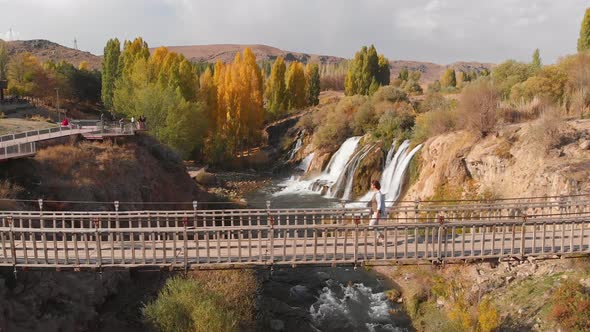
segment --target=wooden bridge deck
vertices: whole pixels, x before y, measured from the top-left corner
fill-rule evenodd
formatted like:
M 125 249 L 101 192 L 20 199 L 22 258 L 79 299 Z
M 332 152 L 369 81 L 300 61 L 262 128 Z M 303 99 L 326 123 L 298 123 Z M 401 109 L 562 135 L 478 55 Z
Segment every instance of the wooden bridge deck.
M 226 268 L 262 265 L 329 265 L 441 263 L 467 259 L 498 259 L 590 254 L 590 212 L 585 199 L 540 202 L 476 204 L 439 206 L 414 206 L 401 204 L 390 210 L 387 218 L 374 227 L 368 226 L 368 214 L 365 209 L 341 208 L 319 209 L 256 209 L 234 210 L 79 212 L 0 211 L 0 266 L 67 269 L 98 268 L 166 268 L 173 269 Z

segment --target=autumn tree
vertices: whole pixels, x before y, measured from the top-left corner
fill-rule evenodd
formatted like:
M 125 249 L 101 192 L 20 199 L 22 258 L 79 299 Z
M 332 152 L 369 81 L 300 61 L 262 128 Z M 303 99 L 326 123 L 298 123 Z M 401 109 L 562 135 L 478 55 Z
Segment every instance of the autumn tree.
M 216 123 L 218 128 L 216 141 L 224 141 L 226 151 L 232 152 L 244 147 L 248 147 L 259 138 L 259 130 L 264 119 L 263 114 L 263 98 L 261 70 L 256 63 L 256 59 L 250 48 L 245 48 L 243 54 L 237 53 L 232 64 L 224 64 L 219 61 L 215 64 L 214 83 L 217 88 L 217 100 Z
M 4 41 L 0 40 L 0 80 L 5 80 L 7 76 L 7 70 L 9 59 L 6 44 Z
M 379 56 L 374 46 L 372 45 L 369 47 L 363 46 L 361 50 L 357 52 L 349 67 L 345 82 L 345 91 L 346 95 L 351 95 L 358 94 L 367 95 L 371 94 L 377 90 L 379 86 L 388 85 L 390 70 L 388 60 L 383 56 Z
M 398 79 L 401 81 L 407 81 L 409 76 L 409 72 L 407 67 L 403 67 L 398 75 Z
M 285 73 L 286 75 L 286 66 L 282 57 L 278 57 L 272 66 L 269 78 L 266 83 L 266 88 L 265 92 L 268 105 L 267 107 L 268 111 L 273 117 L 277 117 L 286 111 L 287 107 L 286 84 Z
M 101 90 L 102 101 L 105 108 L 111 110 L 113 106 L 113 98 L 115 87 L 115 83 L 119 76 L 120 70 L 119 66 L 120 50 L 120 44 L 119 40 L 115 38 L 108 41 L 104 49 L 101 74 L 102 82 L 102 92 Z
M 205 105 L 209 131 L 210 134 L 214 132 L 217 126 L 216 125 L 215 111 L 217 108 L 217 88 L 214 81 L 212 70 L 208 67 L 203 74 L 199 77 L 199 84 L 200 94 Z
M 37 98 L 41 98 L 49 96 L 49 94 L 53 95 L 54 82 L 48 74 L 47 72 L 33 55 L 29 53 L 23 53 L 16 56 L 9 64 L 7 69 L 8 87 L 8 91 L 12 94 L 20 96 L 25 96 Z
M 192 156 L 201 149 L 207 127 L 206 104 L 199 99 L 199 79 L 196 68 L 183 56 L 170 51 L 165 48 L 159 48 L 150 57 L 147 45 L 140 37 L 131 42 L 126 42 L 119 61 L 121 76 L 116 80 L 113 102 L 114 109 L 118 112 L 133 117 L 145 116 L 148 120 L 148 128 L 151 134 L 172 147 L 184 157 Z
M 533 72 L 537 73 L 542 67 L 542 61 L 540 55 L 540 50 L 538 49 L 536 49 L 533 54 L 531 65 L 531 68 Z
M 303 65 L 299 62 L 295 61 L 290 63 L 287 74 L 286 78 L 287 100 L 288 100 L 287 104 L 289 109 L 300 109 L 305 107 L 307 103 L 306 80 Z
M 314 106 L 319 104 L 320 85 L 320 81 L 319 64 L 309 64 L 309 62 L 306 66 L 306 71 L 307 91 L 308 95 L 307 100 L 308 105 Z
M 579 53 L 580 52 L 586 51 L 590 49 L 590 8 L 587 8 L 581 25 L 577 48 Z
M 440 80 L 441 85 L 443 88 L 447 88 L 451 87 L 453 88 L 457 86 L 456 73 L 454 69 L 452 68 L 447 68 L 443 74 Z

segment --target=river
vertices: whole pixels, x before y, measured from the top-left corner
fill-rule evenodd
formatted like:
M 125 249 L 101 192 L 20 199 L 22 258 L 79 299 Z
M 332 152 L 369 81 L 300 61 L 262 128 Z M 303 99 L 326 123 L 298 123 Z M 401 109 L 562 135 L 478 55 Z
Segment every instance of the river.
M 275 268 L 272 272 L 267 270 L 262 274 L 259 298 L 259 326 L 260 330 L 283 331 L 321 331 L 325 332 L 336 331 L 340 332 L 353 331 L 411 331 L 411 324 L 400 304 L 392 303 L 386 298 L 385 291 L 395 286 L 376 274 L 362 267 L 356 269 L 348 267 L 320 267 Z M 337 199 L 326 198 L 318 194 L 308 193 L 297 193 L 276 195 L 286 183 L 285 179 L 274 179 L 270 185 L 245 195 L 244 198 L 251 207 L 266 208 L 266 201 L 270 201 L 273 208 L 304 207 L 308 208 L 334 206 L 339 204 Z

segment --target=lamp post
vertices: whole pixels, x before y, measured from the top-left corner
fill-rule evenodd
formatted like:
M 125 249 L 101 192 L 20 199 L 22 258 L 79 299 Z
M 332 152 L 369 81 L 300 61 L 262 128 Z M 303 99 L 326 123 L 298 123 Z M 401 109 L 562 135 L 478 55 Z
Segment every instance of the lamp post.
M 58 117 L 58 121 L 61 129 L 61 118 L 59 106 L 59 88 L 55 88 L 57 100 L 57 107 Z

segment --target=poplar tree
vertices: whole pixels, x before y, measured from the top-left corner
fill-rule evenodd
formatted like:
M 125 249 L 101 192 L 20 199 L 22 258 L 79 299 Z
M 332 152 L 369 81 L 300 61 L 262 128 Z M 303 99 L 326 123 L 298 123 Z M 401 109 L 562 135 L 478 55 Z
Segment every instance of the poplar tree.
M 448 87 L 456 87 L 457 83 L 455 70 L 453 68 L 449 68 L 447 69 L 446 69 L 442 76 L 440 81 L 441 85 L 443 88 Z
M 388 85 L 390 82 L 390 72 L 389 61 L 382 55 L 378 55 L 375 48 L 372 44 L 370 47 L 363 46 L 360 51 L 356 53 L 354 58 L 351 62 L 345 80 L 345 91 L 346 95 L 352 95 L 357 94 L 368 95 L 377 90 L 378 86 Z
M 6 44 L 4 41 L 0 40 L 0 80 L 5 80 L 7 76 L 7 68 L 9 59 L 8 56 Z
M 113 98 L 115 87 L 115 83 L 119 77 L 120 71 L 119 60 L 121 52 L 119 40 L 115 38 L 108 41 L 104 49 L 102 65 L 101 78 L 102 80 L 101 97 L 104 107 L 108 110 L 113 110 Z
M 580 52 L 586 51 L 590 49 L 590 8 L 587 8 L 581 25 L 577 48 L 579 53 Z
M 268 106 L 267 108 L 269 113 L 276 117 L 285 112 L 287 107 L 286 102 L 287 102 L 286 95 L 286 77 L 285 79 L 286 66 L 283 57 L 278 57 L 272 66 L 269 78 L 266 85 L 266 97 L 268 102 Z
M 309 62 L 306 66 L 306 71 L 307 91 L 308 95 L 307 100 L 308 105 L 314 106 L 319 104 L 320 84 L 320 80 L 319 65 L 314 63 L 315 64 L 309 64 Z
M 306 84 L 306 80 L 303 66 L 299 61 L 295 61 L 290 63 L 286 79 L 287 80 L 286 84 L 288 100 L 288 109 L 300 109 L 306 106 L 307 102 Z

